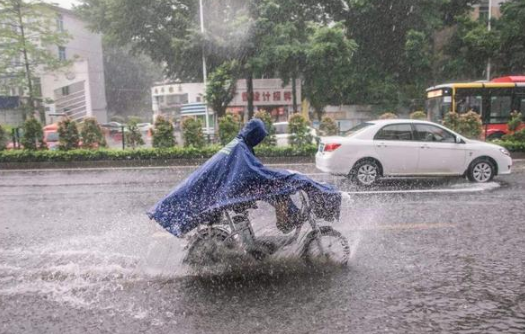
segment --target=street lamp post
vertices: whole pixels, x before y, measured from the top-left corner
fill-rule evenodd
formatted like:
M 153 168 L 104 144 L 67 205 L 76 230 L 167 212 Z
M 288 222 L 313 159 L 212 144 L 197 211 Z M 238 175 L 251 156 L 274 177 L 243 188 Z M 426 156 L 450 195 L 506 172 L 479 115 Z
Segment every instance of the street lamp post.
M 492 9 L 492 0 L 488 0 L 488 25 L 487 27 L 489 32 L 491 31 L 491 27 Z M 489 57 L 487 64 L 487 71 L 486 69 L 487 75 L 487 81 L 490 81 L 491 77 L 491 60 Z
M 203 44 L 202 53 L 202 63 L 203 77 L 204 91 L 204 95 L 206 95 L 207 79 L 206 61 L 204 45 Z M 205 30 L 204 25 L 203 0 L 199 0 L 199 4 L 200 24 L 200 29 L 204 37 Z M 206 131 L 208 140 L 209 142 L 209 117 L 207 103 L 204 98 L 204 102 L 205 114 L 205 121 Z

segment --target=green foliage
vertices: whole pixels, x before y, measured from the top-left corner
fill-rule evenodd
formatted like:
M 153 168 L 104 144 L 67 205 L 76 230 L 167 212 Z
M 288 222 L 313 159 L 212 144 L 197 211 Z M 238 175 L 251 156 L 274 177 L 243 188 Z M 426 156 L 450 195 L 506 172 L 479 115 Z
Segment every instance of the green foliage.
M 205 146 L 205 140 L 202 128 L 203 126 L 200 120 L 195 119 L 191 117 L 185 119 L 182 123 L 182 127 L 184 143 L 184 147 L 190 147 L 201 148 Z
M 254 118 L 256 118 L 260 119 L 264 122 L 266 130 L 268 134 L 265 138 L 261 144 L 261 145 L 274 146 L 275 146 L 277 142 L 276 139 L 276 130 L 273 124 L 273 121 L 271 115 L 267 112 L 263 110 L 259 110 L 256 114 L 255 112 Z
M 338 127 L 336 123 L 332 118 L 328 117 L 323 117 L 319 128 L 321 132 L 324 136 L 332 136 L 337 135 L 339 131 Z
M 60 150 L 65 150 L 65 151 L 79 148 L 79 144 L 80 138 L 78 127 L 76 122 L 67 117 L 58 123 L 58 126 L 59 144 L 58 146 Z
M 380 115 L 379 119 L 383 120 L 390 119 L 397 119 L 398 117 L 395 113 L 391 112 L 387 112 Z
M 237 136 L 238 132 L 240 131 L 241 125 L 240 121 L 237 115 L 227 114 L 219 119 L 219 136 L 221 145 L 226 145 Z
M 522 115 L 521 113 L 517 111 L 513 111 L 510 115 L 510 119 L 508 123 L 508 129 L 510 132 L 514 132 L 520 128 L 522 121 Z
M 82 148 L 91 149 L 107 146 L 103 131 L 95 117 L 89 117 L 84 119 L 81 128 L 80 135 L 82 139 Z
M 41 75 L 43 71 L 52 71 L 70 65 L 70 61 L 63 61 L 59 59 L 56 50 L 58 45 L 66 45 L 70 38 L 68 33 L 56 29 L 56 12 L 48 5 L 42 1 L 34 0 L 9 0 L 11 1 L 0 1 L 0 38 L 2 45 L 2 51 L 0 55 L 0 75 L 3 85 L 0 89 L 11 87 L 23 87 L 28 93 L 28 102 L 27 108 L 22 108 L 23 116 L 32 115 L 36 109 L 35 100 L 42 95 L 35 79 Z M 14 59 L 20 62 L 15 67 L 12 63 Z
M 500 140 L 496 140 L 492 142 L 503 147 L 512 152 L 525 152 L 525 141 Z
M 521 74 L 525 73 L 525 34 L 523 33 L 525 30 L 525 0 L 511 0 L 501 4 L 501 10 L 502 16 L 493 23 L 493 30 L 498 34 L 498 49 L 492 60 L 495 73 L 502 74 Z
M 128 122 L 127 125 L 127 132 L 126 130 L 125 135 L 126 145 L 127 145 L 133 149 L 134 149 L 145 144 L 144 140 L 142 139 L 142 135 L 137 125 L 140 120 L 134 117 L 131 117 Z
M 443 121 L 443 125 L 460 134 L 468 138 L 475 139 L 479 139 L 483 131 L 482 121 L 480 115 L 473 111 L 468 112 L 460 115 L 454 112 L 450 112 L 446 114 Z
M 43 129 L 41 123 L 32 116 L 31 116 L 24 122 L 23 127 L 23 136 L 21 140 L 21 143 L 24 148 L 28 150 L 47 149 L 45 142 L 43 140 Z
M 103 39 L 103 53 L 105 85 L 108 111 L 112 114 L 116 114 L 124 116 L 128 116 L 136 114 L 146 114 L 151 112 L 151 88 L 156 81 L 162 80 L 162 72 L 159 66 L 155 64 L 146 56 L 140 53 L 132 53 L 129 46 L 120 47 Z M 124 124 L 125 120 L 124 117 L 118 117 L 114 119 L 115 115 L 111 120 Z
M 425 112 L 423 111 L 415 111 L 409 115 L 410 119 L 417 120 L 427 120 L 427 116 Z
M 219 146 L 207 146 L 199 149 L 192 147 L 176 147 L 160 149 L 150 149 L 144 148 L 120 150 L 114 149 L 84 150 L 84 149 L 65 151 L 40 151 L 22 150 L 0 151 L 0 163 L 48 162 L 71 162 L 94 161 L 132 161 L 186 159 L 204 159 L 209 158 L 219 151 L 223 147 Z M 311 144 L 301 147 L 284 147 L 258 146 L 254 149 L 258 157 L 313 157 L 317 150 L 316 146 Z
M 174 128 L 172 123 L 163 116 L 158 116 L 155 121 L 154 125 L 154 129 L 152 131 L 152 146 L 156 148 L 169 148 L 175 146 Z
M 0 151 L 5 149 L 6 148 L 7 140 L 8 142 L 7 136 L 7 132 L 1 124 L 0 125 Z
M 314 109 L 318 119 L 321 120 L 322 114 L 325 106 L 329 104 L 344 104 L 346 92 L 349 90 L 349 77 L 353 69 L 352 62 L 352 57 L 357 48 L 357 44 L 352 40 L 347 38 L 345 29 L 341 25 L 337 25 L 330 27 L 315 25 L 310 28 L 312 31 L 305 51 L 306 61 L 304 72 L 304 92 Z
M 209 77 L 206 88 L 206 100 L 211 107 L 215 112 L 218 118 L 222 118 L 226 113 L 227 107 L 234 97 L 236 92 L 236 84 L 238 73 L 238 63 L 235 61 L 228 61 L 217 68 Z
M 525 143 L 525 129 L 522 129 L 522 130 L 514 132 L 514 133 L 503 136 L 503 140 L 512 142 Z
M 309 130 L 308 123 L 302 115 L 298 114 L 293 114 L 289 119 L 289 125 L 290 139 L 289 139 L 291 147 L 303 147 L 311 144 L 313 139 L 311 135 Z

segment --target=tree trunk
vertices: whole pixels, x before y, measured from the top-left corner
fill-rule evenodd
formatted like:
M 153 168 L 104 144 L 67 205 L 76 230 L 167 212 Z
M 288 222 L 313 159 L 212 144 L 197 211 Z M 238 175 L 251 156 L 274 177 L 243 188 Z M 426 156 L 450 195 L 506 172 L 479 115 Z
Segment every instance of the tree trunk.
M 22 15 L 21 2 L 16 2 L 15 9 L 17 13 L 17 16 L 20 29 L 21 38 L 22 46 L 22 50 L 24 61 L 26 75 L 29 94 L 28 103 L 31 115 L 34 114 L 35 109 L 33 88 L 32 83 L 32 76 L 28 58 L 25 34 L 24 25 Z M 25 120 L 27 116 L 25 110 L 23 112 L 23 119 Z
M 293 106 L 293 112 L 296 113 L 298 112 L 297 107 L 297 93 L 296 80 L 296 76 L 294 75 L 292 79 L 292 88 Z
M 246 79 L 247 96 L 248 108 L 248 120 L 252 119 L 254 115 L 254 102 L 253 81 L 253 74 L 250 70 L 249 72 Z

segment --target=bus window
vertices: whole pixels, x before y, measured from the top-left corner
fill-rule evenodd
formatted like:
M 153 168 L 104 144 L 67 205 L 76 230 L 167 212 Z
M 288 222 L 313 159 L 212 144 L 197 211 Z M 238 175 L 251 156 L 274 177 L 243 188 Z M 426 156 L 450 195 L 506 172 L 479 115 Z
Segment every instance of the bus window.
M 472 95 L 464 96 L 458 95 L 456 98 L 456 112 L 460 114 L 466 113 L 470 111 L 473 111 L 480 115 L 482 115 L 483 110 L 482 97 L 481 95 Z
M 490 101 L 490 116 L 489 123 L 494 124 L 503 123 L 507 123 L 509 119 L 512 107 L 512 96 L 491 96 Z

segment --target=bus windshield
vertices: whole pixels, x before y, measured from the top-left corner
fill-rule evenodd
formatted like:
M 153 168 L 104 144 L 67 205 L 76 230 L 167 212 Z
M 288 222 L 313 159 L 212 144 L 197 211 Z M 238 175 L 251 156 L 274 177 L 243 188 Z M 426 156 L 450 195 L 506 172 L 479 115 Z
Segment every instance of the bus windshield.
M 425 108 L 432 122 L 441 122 L 443 119 L 446 113 L 450 111 L 451 103 L 449 102 L 445 102 L 445 99 L 450 99 L 450 97 L 438 97 L 434 98 L 426 99 L 426 104 Z

